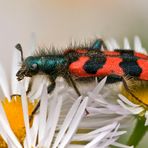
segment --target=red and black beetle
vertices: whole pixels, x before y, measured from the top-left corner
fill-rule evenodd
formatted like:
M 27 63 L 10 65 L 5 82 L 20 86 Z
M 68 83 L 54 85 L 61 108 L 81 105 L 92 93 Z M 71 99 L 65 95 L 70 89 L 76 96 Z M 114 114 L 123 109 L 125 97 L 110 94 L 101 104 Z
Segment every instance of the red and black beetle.
M 82 78 L 87 79 L 91 77 L 93 78 L 98 77 L 99 79 L 108 76 L 108 82 L 111 83 L 122 80 L 127 91 L 134 97 L 140 101 L 137 97 L 132 94 L 129 89 L 124 78 L 127 75 L 135 78 L 141 80 L 148 80 L 148 56 L 143 54 L 134 52 L 133 50 L 117 49 L 113 51 L 108 51 L 104 42 L 100 39 L 97 39 L 91 46 L 87 47 L 77 47 L 66 50 L 62 52 L 53 53 L 49 51 L 42 50 L 38 52 L 39 53 L 28 57 L 24 60 L 21 46 L 19 44 L 15 47 L 20 50 L 22 54 L 22 66 L 16 75 L 18 80 L 22 80 L 25 76 L 27 77 L 31 77 L 38 74 L 45 74 L 50 79 L 51 83 L 48 87 L 48 93 L 51 93 L 54 89 L 56 84 L 55 79 L 59 76 L 61 76 L 71 83 L 78 95 L 81 95 L 73 79 L 73 75 L 74 76 L 81 79 Z

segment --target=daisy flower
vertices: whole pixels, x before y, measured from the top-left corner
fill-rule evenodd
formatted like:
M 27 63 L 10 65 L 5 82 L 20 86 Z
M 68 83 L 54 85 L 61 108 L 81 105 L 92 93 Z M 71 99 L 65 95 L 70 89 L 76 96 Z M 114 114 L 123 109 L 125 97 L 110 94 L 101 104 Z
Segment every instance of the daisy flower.
M 78 98 L 72 88 L 68 86 L 62 78 L 56 79 L 56 88 L 52 94 L 48 95 L 46 91 L 46 79 L 41 79 L 39 89 L 34 89 L 28 97 L 26 96 L 26 92 L 28 81 L 27 79 L 18 83 L 15 77 L 16 72 L 18 69 L 18 61 L 20 61 L 20 57 L 16 50 L 15 51 L 12 69 L 12 82 L 11 95 L 8 85 L 7 79 L 3 67 L 0 67 L 1 80 L 0 81 L 1 87 L 6 98 L 0 105 L 0 112 L 1 116 L 0 121 L 0 130 L 1 138 L 0 142 L 3 147 L 23 147 L 27 148 L 34 147 L 40 147 L 63 148 L 67 147 L 69 148 L 74 147 L 95 148 L 106 148 L 112 146 L 124 148 L 132 148 L 136 141 L 131 139 L 128 145 L 121 144 L 118 140 L 123 134 L 125 134 L 129 123 L 133 121 L 135 117 L 146 117 L 146 123 L 144 119 L 139 125 L 139 121 L 137 126 L 141 125 L 144 129 L 147 124 L 147 120 L 148 116 L 146 111 L 142 104 L 136 104 L 127 98 L 119 93 L 119 89 L 113 91 L 114 88 L 110 88 L 110 86 L 105 87 L 106 78 L 105 78 L 99 82 L 94 83 L 94 87 L 87 90 L 84 95 L 83 95 Z M 29 116 L 35 106 L 37 101 L 33 100 L 37 98 L 41 99 L 41 103 L 39 111 L 35 116 L 31 124 L 29 121 Z M 117 48 L 117 44 L 116 41 L 112 39 L 111 41 L 107 41 L 108 48 L 111 49 Z M 125 48 L 130 48 L 127 39 L 125 39 Z M 135 44 L 141 45 L 137 36 L 135 39 Z M 86 115 L 86 109 L 87 109 L 90 114 Z M 144 51 L 142 47 L 138 47 L 138 51 L 140 49 Z M 142 130 L 141 135 L 145 133 Z M 121 86 L 121 91 L 125 91 L 122 88 Z M 140 135 L 138 139 L 141 139 Z

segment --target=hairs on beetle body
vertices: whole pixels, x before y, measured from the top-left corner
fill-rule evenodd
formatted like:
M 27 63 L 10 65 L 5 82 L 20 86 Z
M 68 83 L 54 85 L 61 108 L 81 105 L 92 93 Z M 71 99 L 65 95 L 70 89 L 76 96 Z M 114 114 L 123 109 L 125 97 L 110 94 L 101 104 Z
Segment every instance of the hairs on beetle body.
M 68 49 L 72 50 L 85 49 L 83 48 L 87 49 L 91 49 L 90 48 L 94 42 L 94 40 L 92 41 L 87 42 L 85 41 L 84 43 L 80 43 L 74 42 L 75 43 L 71 42 L 66 48 L 61 48 L 59 49 L 54 46 L 48 47 L 50 48 L 44 47 L 40 47 L 33 52 L 32 56 L 38 57 L 42 56 L 55 55 L 63 55 L 65 51 L 69 50 Z

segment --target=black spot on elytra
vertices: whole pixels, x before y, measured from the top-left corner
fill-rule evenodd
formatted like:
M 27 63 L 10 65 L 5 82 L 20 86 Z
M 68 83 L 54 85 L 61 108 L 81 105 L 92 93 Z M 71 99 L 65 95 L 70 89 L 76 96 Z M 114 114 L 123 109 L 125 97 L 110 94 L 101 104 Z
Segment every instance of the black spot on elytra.
M 121 56 L 125 54 L 134 55 L 134 51 L 130 49 L 129 50 L 121 49 L 117 49 L 113 50 L 119 52 Z
M 96 74 L 97 70 L 101 69 L 105 63 L 106 62 L 106 58 L 104 54 L 102 53 L 98 54 L 96 54 L 90 57 L 90 60 L 89 60 L 85 63 L 83 68 L 84 68 L 85 71 L 89 74 Z
M 137 63 L 138 58 L 134 56 L 134 52 L 132 51 L 121 50 L 120 53 L 120 57 L 124 60 L 119 64 L 122 69 L 123 69 L 124 73 L 128 75 L 137 77 L 141 74 L 142 70 Z
M 121 76 L 115 75 L 111 74 L 113 75 L 108 75 L 107 77 L 106 84 L 110 84 L 115 83 L 121 81 L 122 81 L 122 80 Z M 99 82 L 104 78 L 101 77 L 97 77 L 97 79 Z

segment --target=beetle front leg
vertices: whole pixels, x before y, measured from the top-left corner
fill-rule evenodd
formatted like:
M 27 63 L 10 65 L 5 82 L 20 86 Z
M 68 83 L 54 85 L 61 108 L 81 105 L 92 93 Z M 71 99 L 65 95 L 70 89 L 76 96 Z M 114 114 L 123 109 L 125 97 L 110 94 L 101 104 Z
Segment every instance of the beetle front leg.
M 47 87 L 47 93 L 49 94 L 54 90 L 56 85 L 55 80 L 56 79 L 49 79 L 51 80 L 51 84 Z M 34 115 L 35 115 L 38 110 L 40 106 L 40 101 L 41 103 L 40 99 L 39 101 L 33 110 L 29 118 L 30 122 L 32 120 Z
M 28 87 L 26 93 L 27 95 L 31 92 L 33 84 L 34 78 L 32 77 L 29 81 Z
M 47 93 L 49 94 L 54 90 L 56 85 L 56 84 L 54 80 L 47 88 Z

